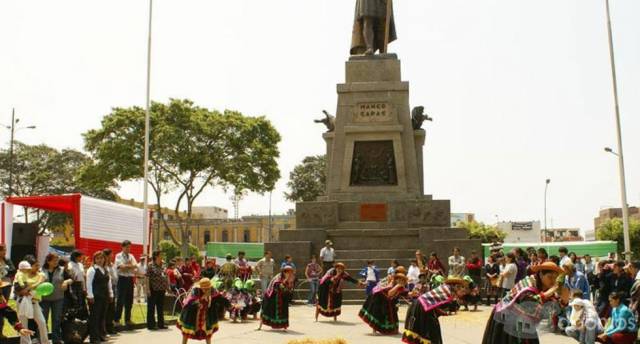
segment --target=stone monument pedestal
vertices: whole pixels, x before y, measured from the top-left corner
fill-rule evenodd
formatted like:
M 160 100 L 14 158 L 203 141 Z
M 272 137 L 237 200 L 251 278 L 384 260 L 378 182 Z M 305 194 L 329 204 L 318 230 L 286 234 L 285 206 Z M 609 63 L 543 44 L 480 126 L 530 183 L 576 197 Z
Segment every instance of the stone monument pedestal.
M 370 56 L 352 56 L 346 64 L 346 83 L 337 85 L 338 101 L 334 130 L 323 135 L 327 148 L 327 193 L 314 202 L 301 202 L 296 205 L 297 229 L 280 231 L 279 242 L 266 244 L 266 249 L 271 250 L 277 261 L 287 254 L 292 255 L 297 266 L 304 267 L 312 254 L 318 254 L 327 239 L 332 240 L 339 260 L 347 265 L 349 272 L 354 275 L 365 266 L 368 259 L 375 259 L 377 267 L 386 268 L 392 259 L 397 259 L 406 267 L 418 248 L 426 255 L 435 251 L 444 263 L 454 247 L 460 247 L 464 255 L 473 249 L 480 252 L 481 246 L 478 240 L 468 240 L 466 231 L 450 228 L 450 200 L 435 200 L 424 192 L 422 151 L 426 136 L 425 131 L 412 123 L 409 101 L 409 83 L 401 80 L 401 64 L 394 53 Z M 364 300 L 363 290 L 345 290 L 345 300 Z M 303 269 L 299 269 L 297 274 L 304 275 Z

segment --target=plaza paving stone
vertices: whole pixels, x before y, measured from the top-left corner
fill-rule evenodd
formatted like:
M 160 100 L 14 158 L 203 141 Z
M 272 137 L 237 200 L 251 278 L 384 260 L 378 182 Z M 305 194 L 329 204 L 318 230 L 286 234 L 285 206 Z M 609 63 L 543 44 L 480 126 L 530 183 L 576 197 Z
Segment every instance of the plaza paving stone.
M 326 318 L 317 323 L 313 320 L 314 308 L 307 306 L 295 306 L 290 309 L 291 315 L 291 326 L 287 332 L 272 330 L 264 326 L 262 331 L 256 331 L 259 322 L 251 320 L 245 323 L 233 323 L 226 321 L 220 322 L 220 331 L 213 336 L 213 343 L 226 344 L 246 344 L 261 343 L 286 344 L 289 340 L 306 338 L 321 339 L 343 338 L 350 344 L 401 343 L 401 335 L 391 336 L 373 335 L 369 327 L 362 322 L 357 315 L 359 306 L 344 306 L 342 315 L 336 324 L 331 320 Z M 478 312 L 459 312 L 458 315 L 440 318 L 445 344 L 480 344 L 486 321 L 490 314 L 490 307 L 481 307 Z M 181 339 L 180 332 L 174 326 L 167 330 L 153 331 L 141 330 L 123 333 L 110 339 L 110 343 L 125 344 L 169 344 L 180 343 Z M 541 344 L 566 344 L 574 342 L 567 337 L 545 333 L 541 338 Z M 401 307 L 400 316 L 403 321 L 407 306 Z

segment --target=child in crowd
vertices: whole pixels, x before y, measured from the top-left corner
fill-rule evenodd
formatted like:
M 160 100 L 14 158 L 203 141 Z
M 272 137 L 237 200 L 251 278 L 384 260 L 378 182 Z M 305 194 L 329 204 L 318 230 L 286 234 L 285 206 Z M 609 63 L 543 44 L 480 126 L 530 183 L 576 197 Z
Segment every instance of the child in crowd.
M 170 288 L 174 293 L 177 293 L 180 288 L 181 275 L 176 266 L 176 262 L 173 258 L 168 264 L 166 272 L 168 280 L 169 280 Z
M 364 280 L 366 287 L 365 291 L 367 296 L 371 295 L 372 291 L 378 283 L 380 279 L 379 276 L 379 272 L 378 268 L 374 264 L 374 260 L 367 260 L 367 266 L 361 270 L 359 274 Z

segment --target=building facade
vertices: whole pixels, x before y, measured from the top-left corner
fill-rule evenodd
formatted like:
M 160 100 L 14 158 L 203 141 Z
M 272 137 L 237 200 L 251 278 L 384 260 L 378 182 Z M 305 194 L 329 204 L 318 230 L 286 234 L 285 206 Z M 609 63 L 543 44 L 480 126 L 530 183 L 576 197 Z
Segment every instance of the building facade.
M 545 235 L 543 239 L 544 242 L 564 242 L 585 241 L 584 237 L 580 233 L 580 228 L 553 228 L 551 229 L 547 229 Z
M 520 221 L 516 222 L 512 221 L 504 221 L 498 223 L 498 228 L 507 234 L 504 242 L 510 243 L 527 242 L 540 242 L 541 238 L 541 228 L 540 221 Z
M 278 239 L 280 230 L 295 229 L 295 214 L 288 214 L 284 215 L 271 215 L 271 226 L 269 223 L 269 216 L 254 215 L 241 218 L 239 221 L 230 220 L 198 219 L 192 220 L 190 228 L 190 243 L 204 251 L 207 242 L 249 242 L 254 243 L 274 241 Z M 171 236 L 163 224 L 158 222 L 154 224 L 158 231 L 160 240 L 171 240 Z M 180 226 L 177 221 L 167 221 L 167 225 L 174 234 L 179 237 L 179 230 Z
M 598 217 L 594 218 L 594 236 L 597 236 L 597 231 L 600 226 L 609 220 L 616 218 L 622 218 L 622 208 L 608 208 L 600 210 Z M 629 218 L 634 220 L 640 221 L 640 208 L 636 207 L 629 207 Z

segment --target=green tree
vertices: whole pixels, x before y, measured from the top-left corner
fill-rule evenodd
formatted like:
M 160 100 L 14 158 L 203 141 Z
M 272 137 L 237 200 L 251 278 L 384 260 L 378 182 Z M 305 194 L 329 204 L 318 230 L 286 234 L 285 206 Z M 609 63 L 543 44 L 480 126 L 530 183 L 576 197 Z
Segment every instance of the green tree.
M 607 240 L 616 241 L 618 253 L 624 253 L 624 250 L 623 222 L 621 218 L 614 218 L 602 223 L 597 229 L 597 240 Z M 632 257 L 640 257 L 640 222 L 630 218 L 629 232 L 632 255 Z
M 176 244 L 171 241 L 167 240 L 163 240 L 158 243 L 158 250 L 162 252 L 164 256 L 164 258 L 168 261 L 172 259 L 181 255 L 181 250 Z M 201 256 L 199 251 L 197 247 L 189 243 L 189 257 L 194 256 L 196 257 L 198 261 L 201 261 Z
M 317 197 L 325 194 L 326 186 L 326 155 L 319 155 L 317 156 L 309 156 L 304 158 L 301 164 L 298 164 L 290 174 L 290 178 L 287 184 L 290 191 L 289 193 L 285 192 L 285 198 L 292 202 L 311 201 L 315 201 Z
M 156 196 L 157 212 L 161 209 L 163 196 L 174 191 L 179 195 L 173 209 L 179 227 L 180 237 L 171 231 L 163 217 L 162 222 L 174 243 L 180 246 L 183 254 L 187 253 L 193 206 L 195 201 L 207 187 L 220 186 L 238 191 L 251 191 L 261 193 L 272 190 L 280 175 L 276 160 L 280 154 L 277 147 L 281 136 L 265 117 L 249 117 L 235 111 L 220 112 L 196 106 L 192 101 L 171 99 L 167 104 L 154 102 L 151 107 L 150 156 L 150 174 L 149 183 Z M 86 148 L 98 162 L 84 173 L 98 174 L 121 181 L 139 180 L 143 178 L 144 126 L 144 110 L 139 107 L 115 108 L 102 120 L 102 128 L 88 131 L 84 135 Z M 180 212 L 184 209 L 186 216 Z
M 480 239 L 484 243 L 502 242 L 506 237 L 506 233 L 494 226 L 484 224 L 484 223 L 475 221 L 467 222 L 462 221 L 457 223 L 457 227 L 465 229 L 468 231 L 470 239 Z
M 52 195 L 74 193 L 80 193 L 90 196 L 114 201 L 116 195 L 113 191 L 116 185 L 113 179 L 101 177 L 96 179 L 88 176 L 83 177 L 83 171 L 90 168 L 93 164 L 93 160 L 84 153 L 71 149 L 58 150 L 43 144 L 39 145 L 27 145 L 20 142 L 14 142 L 13 169 L 13 196 Z M 68 216 L 64 214 L 29 209 L 25 208 L 25 221 L 29 222 L 35 214 L 35 221 L 42 231 L 53 228 L 58 227 L 68 221 Z M 10 156 L 8 150 L 2 150 L 0 154 L 0 191 L 4 194 L 8 193 L 9 180 Z

